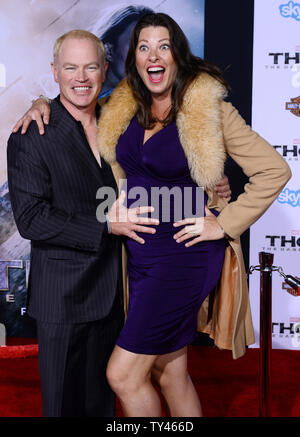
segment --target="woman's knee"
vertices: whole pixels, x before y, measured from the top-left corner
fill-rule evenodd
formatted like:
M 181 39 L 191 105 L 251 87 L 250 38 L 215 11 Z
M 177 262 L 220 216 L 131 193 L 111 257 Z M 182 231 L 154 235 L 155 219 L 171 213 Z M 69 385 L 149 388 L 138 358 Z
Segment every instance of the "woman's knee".
M 151 369 L 156 358 L 155 356 L 149 356 L 145 357 L 141 355 L 130 353 L 120 348 L 116 347 L 109 361 L 107 369 L 107 379 L 112 389 L 119 395 L 126 391 L 126 394 L 135 392 L 141 388 L 147 383 L 149 382 L 150 378 Z
M 187 368 L 183 360 L 177 360 L 177 362 L 171 360 L 170 362 L 157 362 L 153 370 L 152 375 L 156 381 L 160 386 L 162 390 L 167 390 L 168 388 L 181 387 L 185 385 L 189 381 L 189 377 L 188 373 Z
M 142 379 L 136 372 L 132 372 L 132 369 L 125 366 L 122 366 L 118 363 L 111 362 L 108 366 L 106 374 L 108 382 L 113 391 L 120 396 L 127 395 L 131 394 L 135 392 L 142 386 L 144 381 Z
M 112 362 L 109 362 L 106 373 L 107 379 L 109 384 L 113 391 L 117 393 L 117 392 L 121 391 L 126 384 L 126 381 L 128 378 L 124 369 L 120 368 L 121 367 L 116 365 Z

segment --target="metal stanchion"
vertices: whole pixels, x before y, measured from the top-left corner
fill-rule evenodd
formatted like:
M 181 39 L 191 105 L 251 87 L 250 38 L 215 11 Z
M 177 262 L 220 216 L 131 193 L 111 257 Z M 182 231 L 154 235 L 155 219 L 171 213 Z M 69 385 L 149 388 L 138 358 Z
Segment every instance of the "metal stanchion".
M 252 266 L 248 269 L 250 274 L 255 270 L 260 270 L 260 348 L 259 401 L 259 413 L 260 417 L 266 417 L 270 416 L 271 408 L 271 365 L 272 343 L 272 271 L 278 271 L 284 278 L 285 282 L 293 288 L 295 296 L 300 296 L 300 281 L 296 278 L 290 275 L 285 275 L 281 267 L 273 266 L 273 261 L 274 255 L 270 253 L 260 252 L 259 255 L 259 266 Z
M 262 252 L 259 253 L 260 271 L 260 361 L 259 402 L 259 415 L 262 417 L 270 417 L 271 395 L 271 364 L 272 342 L 272 276 L 273 254 Z

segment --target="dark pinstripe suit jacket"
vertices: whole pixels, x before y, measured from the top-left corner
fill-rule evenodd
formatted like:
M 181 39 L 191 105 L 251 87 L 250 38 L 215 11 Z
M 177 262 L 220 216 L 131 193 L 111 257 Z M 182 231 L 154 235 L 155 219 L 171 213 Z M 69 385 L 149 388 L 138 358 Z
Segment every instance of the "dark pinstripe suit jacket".
M 96 221 L 96 193 L 99 187 L 106 185 L 118 190 L 110 167 L 102 159 L 102 169 L 98 164 L 87 142 L 81 123 L 76 121 L 59 101 L 59 96 L 51 103 L 51 119 L 44 135 L 40 137 L 35 123 L 31 124 L 26 135 L 18 133 L 11 135 L 8 142 L 8 181 L 13 212 L 18 229 L 22 237 L 31 240 L 31 265 L 28 289 L 29 302 L 28 314 L 38 320 L 49 322 L 83 322 L 101 319 L 108 314 L 112 306 L 121 273 L 120 240 L 107 232 L 107 224 Z

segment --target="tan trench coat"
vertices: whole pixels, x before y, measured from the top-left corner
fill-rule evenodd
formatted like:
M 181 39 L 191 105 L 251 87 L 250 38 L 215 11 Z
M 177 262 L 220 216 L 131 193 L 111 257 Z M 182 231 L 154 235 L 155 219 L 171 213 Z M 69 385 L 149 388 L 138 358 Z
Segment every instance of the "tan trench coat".
M 273 148 L 247 125 L 232 105 L 224 100 L 226 93 L 222 85 L 204 72 L 191 84 L 186 92 L 182 108 L 178 114 L 176 122 L 181 143 L 187 159 L 192 177 L 197 184 L 204 187 L 208 195 L 208 207 L 218 209 L 220 213 L 217 220 L 228 235 L 232 237 L 226 250 L 221 279 L 215 290 L 210 294 L 201 307 L 198 317 L 198 330 L 209 334 L 219 348 L 232 350 L 233 358 L 237 358 L 245 354 L 246 346 L 254 342 L 254 337 L 244 263 L 239 237 L 246 229 L 260 217 L 276 198 L 292 175 L 287 164 Z M 125 80 L 123 80 L 103 108 L 98 128 L 98 145 L 101 156 L 110 163 L 117 181 L 125 178 L 125 173 L 116 160 L 115 150 L 119 137 L 126 129 L 137 109 L 137 104 Z M 214 192 L 213 188 L 223 175 L 224 163 L 229 154 L 249 178 L 249 183 L 245 185 L 245 190 L 236 201 L 228 203 Z M 125 251 L 123 251 L 125 295 L 125 306 L 128 301 L 128 294 Z

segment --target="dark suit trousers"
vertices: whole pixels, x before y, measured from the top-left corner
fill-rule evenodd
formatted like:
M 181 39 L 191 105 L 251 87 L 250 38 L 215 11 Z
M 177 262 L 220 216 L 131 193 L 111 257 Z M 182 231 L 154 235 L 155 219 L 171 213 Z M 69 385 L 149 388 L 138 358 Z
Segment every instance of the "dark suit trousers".
M 123 309 L 117 296 L 109 316 L 101 320 L 85 323 L 71 324 L 37 322 L 37 329 L 39 348 L 39 367 L 41 382 L 43 417 L 115 417 L 115 397 L 107 382 L 106 375 L 106 369 L 108 361 L 123 323 Z

